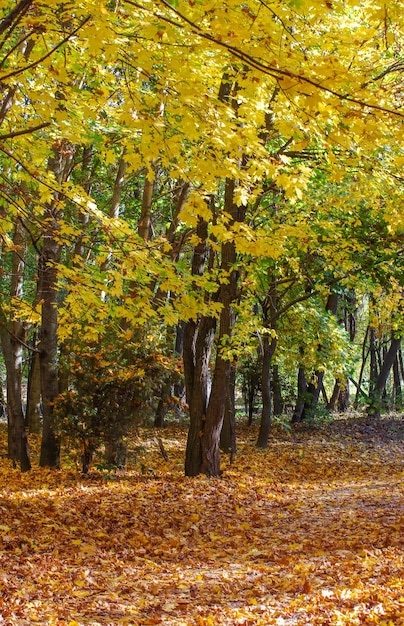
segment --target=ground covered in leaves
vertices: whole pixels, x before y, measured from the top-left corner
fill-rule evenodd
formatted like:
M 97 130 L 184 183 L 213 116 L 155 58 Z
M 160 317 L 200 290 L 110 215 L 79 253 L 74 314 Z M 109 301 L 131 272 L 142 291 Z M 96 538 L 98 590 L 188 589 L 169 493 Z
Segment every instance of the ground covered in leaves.
M 386 418 L 377 423 L 350 416 L 319 427 L 275 432 L 268 450 L 255 450 L 255 430 L 240 429 L 236 462 L 230 467 L 224 458 L 223 479 L 183 478 L 185 429 L 171 428 L 160 432 L 169 461 L 164 461 L 152 431 L 145 430 L 131 440 L 131 464 L 125 473 L 117 474 L 98 470 L 85 477 L 72 467 L 55 473 L 37 469 L 23 476 L 2 457 L 0 467 L 0 625 L 144 625 L 163 624 L 167 626 L 264 625 L 404 624 L 404 420 L 398 416 Z

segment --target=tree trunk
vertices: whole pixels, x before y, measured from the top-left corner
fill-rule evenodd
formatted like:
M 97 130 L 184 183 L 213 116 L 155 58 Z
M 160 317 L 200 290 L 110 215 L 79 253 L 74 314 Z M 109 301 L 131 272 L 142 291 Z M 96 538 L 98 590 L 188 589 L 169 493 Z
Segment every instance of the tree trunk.
M 40 356 L 41 386 L 43 406 L 43 427 L 39 466 L 58 469 L 60 465 L 60 437 L 53 407 L 55 399 L 59 392 L 58 376 L 59 372 L 58 355 L 58 311 L 57 307 L 58 291 L 57 279 L 58 275 L 57 266 L 61 257 L 61 246 L 59 242 L 60 221 L 62 216 L 58 208 L 59 194 L 55 192 L 54 201 L 45 206 L 43 244 L 40 258 L 39 271 L 39 278 L 42 307 L 40 341 L 39 346 Z M 49 169 L 54 172 L 57 181 L 60 185 L 68 179 L 74 154 L 74 147 L 66 141 L 55 142 L 53 158 L 49 159 Z
M 197 320 L 190 320 L 185 324 L 183 340 L 183 354 L 184 376 L 187 403 L 189 410 L 190 423 L 187 440 L 185 463 L 185 476 L 197 476 L 200 472 L 202 461 L 202 452 L 201 439 L 210 392 L 210 359 L 216 328 L 216 318 L 204 316 Z M 208 226 L 204 220 L 199 219 L 196 230 L 199 243 L 195 246 L 192 261 L 192 274 L 196 276 L 202 276 L 209 257 L 209 249 L 207 244 Z
M 393 374 L 394 406 L 395 409 L 401 408 L 402 404 L 402 389 L 400 373 L 399 361 L 399 357 L 398 352 L 393 365 Z
M 197 323 L 192 321 L 187 323 L 184 334 L 184 370 L 187 402 L 189 407 L 190 423 L 187 441 L 185 465 L 185 476 L 196 476 L 201 472 L 202 458 L 202 434 L 205 423 L 207 406 L 210 394 L 210 376 L 209 367 L 211 352 L 215 336 L 216 322 L 214 318 L 204 317 Z
M 370 328 L 368 325 L 365 335 L 362 346 L 362 355 L 361 366 L 359 374 L 358 383 L 354 386 L 356 386 L 356 391 L 354 403 L 354 409 L 357 410 L 359 403 L 359 398 L 361 394 L 364 395 L 362 389 L 362 382 L 367 359 L 367 348 L 366 348 L 370 330 Z
M 263 339 L 263 352 L 262 375 L 262 408 L 260 428 L 256 445 L 259 448 L 267 448 L 271 425 L 272 410 L 271 389 L 271 380 L 272 358 L 276 348 L 276 339 L 268 337 L 268 334 L 264 334 Z
M 390 347 L 385 356 L 378 376 L 373 387 L 372 392 L 367 410 L 368 415 L 379 419 L 381 410 L 382 398 L 390 371 L 393 366 L 395 360 L 401 344 L 401 338 L 393 338 Z
M 222 252 L 221 267 L 224 275 L 228 274 L 228 281 L 222 284 L 220 290 L 220 301 L 222 305 L 220 319 L 216 358 L 211 390 L 202 437 L 202 464 L 200 471 L 210 476 L 217 477 L 221 476 L 220 467 L 220 433 L 222 428 L 226 404 L 226 400 L 229 389 L 231 379 L 232 363 L 229 357 L 223 353 L 226 343 L 230 340 L 235 320 L 235 314 L 232 307 L 237 297 L 238 272 L 234 269 L 236 262 L 236 250 L 234 241 L 222 243 L 221 252 Z M 232 223 L 229 227 L 236 222 L 241 221 L 244 217 L 245 209 L 234 204 L 234 196 L 235 184 L 234 180 L 226 179 L 224 209 L 227 214 L 231 216 Z
M 297 383 L 297 398 L 295 407 L 294 412 L 292 418 L 292 423 L 299 423 L 302 421 L 302 417 L 305 401 L 305 396 L 307 389 L 307 382 L 304 367 L 300 366 L 298 370 Z
M 146 177 L 144 185 L 142 200 L 141 214 L 138 223 L 138 232 L 139 236 L 146 241 L 149 240 L 150 235 L 151 221 L 151 216 L 152 202 L 154 186 L 154 181 Z
M 19 464 L 22 472 L 29 471 L 31 467 L 28 443 L 25 430 L 25 425 L 22 401 L 22 386 L 21 382 L 22 376 L 22 347 L 17 338 L 7 326 L 3 318 L 0 325 L 1 342 L 2 350 L 6 368 L 7 380 L 7 404 L 8 426 L 8 454 L 13 462 L 14 467 Z
M 49 222 L 45 235 L 41 258 L 40 276 L 42 299 L 42 311 L 40 341 L 39 345 L 40 353 L 41 384 L 43 404 L 43 427 L 40 458 L 40 466 L 58 469 L 60 465 L 60 439 L 53 410 L 53 403 L 59 392 L 58 381 L 58 351 L 57 328 L 58 322 L 57 299 L 57 269 L 55 264 L 60 260 L 60 246 L 56 238 L 57 229 L 58 225 L 54 215 L 50 215 L 47 210 Z
M 369 329 L 369 341 L 370 361 L 369 384 L 369 397 L 372 397 L 374 392 L 376 383 L 378 376 L 377 354 L 376 341 L 376 333 L 375 328 L 371 327 Z
M 0 328 L 2 349 L 6 367 L 7 381 L 8 434 L 8 453 L 14 465 L 19 464 L 22 471 L 27 471 L 31 468 L 28 444 L 25 429 L 25 423 L 22 402 L 22 384 L 23 342 L 25 338 L 25 331 L 22 323 L 18 318 L 8 321 L 2 309 L 0 309 Z M 12 254 L 12 267 L 10 293 L 10 300 L 22 298 L 23 289 L 26 243 L 21 222 L 17 221 L 15 226 L 13 240 L 14 250 Z
M 42 414 L 41 407 L 41 386 L 40 363 L 37 341 L 37 332 L 35 332 L 32 344 L 33 350 L 30 356 L 30 364 L 28 377 L 27 402 L 25 422 L 29 432 L 39 434 L 41 426 L 41 418 Z

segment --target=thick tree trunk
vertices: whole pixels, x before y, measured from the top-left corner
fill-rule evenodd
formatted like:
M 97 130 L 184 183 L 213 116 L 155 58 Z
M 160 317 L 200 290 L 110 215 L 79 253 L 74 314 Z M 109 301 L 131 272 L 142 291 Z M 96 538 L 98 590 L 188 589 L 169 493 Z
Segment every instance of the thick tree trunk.
M 195 476 L 201 473 L 202 457 L 202 433 L 205 425 L 207 406 L 210 394 L 210 374 L 209 367 L 211 352 L 215 336 L 216 322 L 214 318 L 203 317 L 198 323 L 191 321 L 186 326 L 184 334 L 184 370 L 187 402 L 189 409 L 190 423 L 187 441 L 185 465 L 185 476 Z
M 185 463 L 185 476 L 195 476 L 200 473 L 202 461 L 202 451 L 201 438 L 206 417 L 206 413 L 210 392 L 210 358 L 216 330 L 216 318 L 204 316 L 197 320 L 191 320 L 187 322 L 184 329 L 183 344 L 183 354 L 184 376 L 187 403 L 189 411 L 190 423 L 187 440 Z M 209 257 L 209 249 L 207 244 L 208 228 L 207 223 L 200 218 L 196 231 L 199 242 L 195 247 L 192 262 L 192 274 L 196 276 L 202 276 Z
M 232 306 L 237 297 L 238 274 L 235 268 L 237 255 L 234 241 L 222 243 L 222 251 L 221 268 L 224 274 L 229 274 L 228 282 L 222 284 L 220 291 L 220 301 L 222 306 L 217 344 L 217 351 L 211 392 L 207 409 L 205 424 L 202 437 L 202 461 L 201 472 L 211 476 L 217 477 L 221 476 L 220 467 L 220 434 L 223 423 L 227 397 L 231 380 L 232 363 L 229 357 L 223 353 L 226 343 L 230 340 L 235 320 L 235 316 Z M 224 210 L 232 219 L 232 223 L 240 221 L 244 218 L 245 209 L 234 204 L 234 196 L 235 184 L 234 180 L 226 179 Z

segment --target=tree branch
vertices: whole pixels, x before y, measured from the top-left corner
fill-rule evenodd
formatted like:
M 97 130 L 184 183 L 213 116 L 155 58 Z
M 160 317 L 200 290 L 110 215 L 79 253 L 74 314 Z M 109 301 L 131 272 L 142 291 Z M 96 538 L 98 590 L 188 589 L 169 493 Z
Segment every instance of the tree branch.
M 348 93 L 341 93 L 329 87 L 323 85 L 314 79 L 297 74 L 287 70 L 278 69 L 231 45 L 216 38 L 212 34 L 205 32 L 166 0 L 158 0 L 162 5 L 191 27 L 192 33 L 213 43 L 219 47 L 224 48 L 234 56 L 248 66 L 264 74 L 280 80 L 284 77 L 287 77 L 302 83 L 310 85 L 321 91 L 333 95 L 341 101 L 345 101 L 356 104 L 362 108 L 367 108 L 398 117 L 404 118 L 404 113 L 362 100 L 354 97 Z M 158 19 L 168 22 L 183 30 L 185 25 L 168 18 L 155 11 L 130 0 L 123 0 L 128 4 L 147 12 L 151 13 Z
M 55 51 L 57 50 L 77 33 L 91 18 L 91 16 L 88 16 L 70 33 L 56 45 L 47 53 L 40 58 L 33 62 L 21 68 L 15 70 L 11 72 L 0 77 L 0 81 L 3 81 L 7 79 L 15 76 L 35 67 L 54 54 Z
M 20 15 L 26 12 L 30 7 L 34 0 L 21 0 L 17 6 L 9 13 L 7 17 L 3 19 L 0 23 L 0 35 L 6 31 Z
M 1 135 L 0 136 L 0 141 L 1 141 L 19 136 L 26 134 L 29 134 L 41 129 L 49 126 L 51 122 L 46 122 L 41 124 L 34 127 L 31 127 L 24 130 L 16 131 L 7 134 Z

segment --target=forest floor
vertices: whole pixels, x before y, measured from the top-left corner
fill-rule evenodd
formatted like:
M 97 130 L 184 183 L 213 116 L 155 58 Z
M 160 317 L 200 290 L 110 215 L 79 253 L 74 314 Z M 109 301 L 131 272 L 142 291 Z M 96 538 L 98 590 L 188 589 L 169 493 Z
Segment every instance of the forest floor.
M 175 626 L 254 625 L 404 625 L 404 417 L 389 416 L 375 423 L 354 414 L 319 426 L 274 431 L 268 450 L 255 450 L 256 429 L 240 428 L 236 461 L 230 466 L 224 457 L 222 479 L 183 478 L 183 464 L 186 430 L 178 426 L 159 431 L 169 460 L 162 458 L 153 430 L 144 430 L 130 440 L 130 466 L 126 472 L 116 473 L 98 470 L 83 477 L 67 455 L 61 472 L 36 469 L 22 475 L 3 457 L 0 461 L 0 625 L 155 625 Z M 0 446 L 4 454 L 6 442 L 2 432 Z M 33 458 L 38 441 L 32 440 Z

